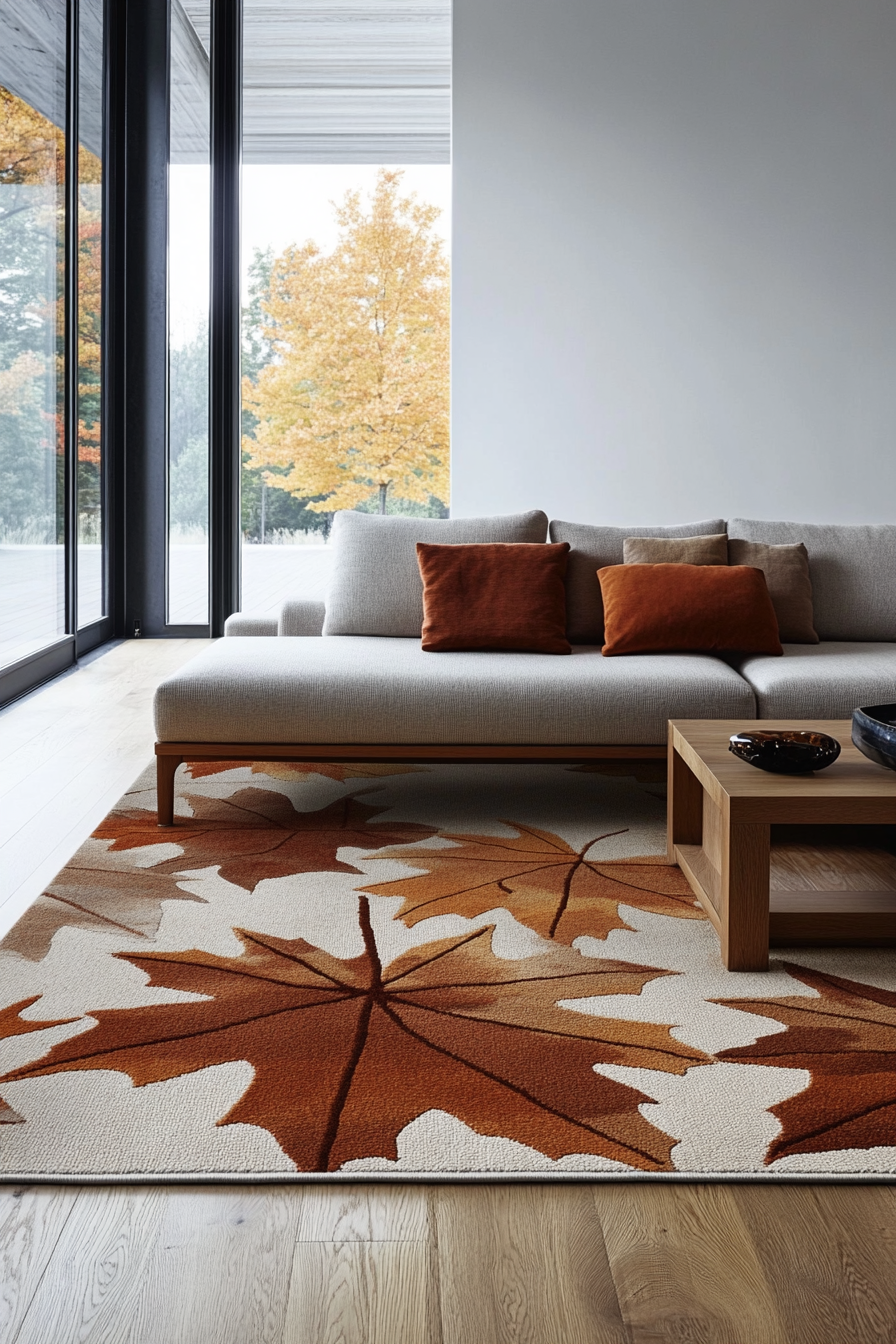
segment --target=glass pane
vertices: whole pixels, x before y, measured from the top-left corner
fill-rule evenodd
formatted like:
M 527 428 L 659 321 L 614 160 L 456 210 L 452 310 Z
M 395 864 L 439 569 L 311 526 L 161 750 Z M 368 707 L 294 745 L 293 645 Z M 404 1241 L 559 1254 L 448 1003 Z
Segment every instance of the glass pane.
M 171 624 L 207 624 L 209 617 L 208 564 L 208 420 L 210 257 L 209 73 L 208 38 L 210 15 L 208 0 L 189 0 L 188 9 L 171 0 L 171 74 L 169 208 L 169 482 L 168 619 Z
M 449 164 L 450 4 L 434 0 L 423 9 L 388 0 L 371 8 L 283 3 L 272 27 L 268 0 L 244 0 L 244 74 L 242 268 L 243 339 L 242 610 L 275 613 L 287 596 L 324 597 L 331 567 L 327 539 L 334 512 L 343 509 L 445 517 L 449 502 L 449 351 L 450 168 Z
M 9 6 L 0 10 L 0 665 L 9 664 L 49 644 L 65 632 L 63 320 L 64 230 L 64 162 L 66 11 L 64 0 L 42 0 L 41 6 L 23 3 L 13 24 Z M 27 29 L 28 16 L 41 20 L 33 33 Z
M 102 162 L 103 0 L 79 0 L 79 72 L 78 313 L 78 432 L 77 461 L 78 541 L 78 624 L 81 628 L 101 618 L 106 612 L 103 567 L 102 439 L 101 426 L 102 360 Z

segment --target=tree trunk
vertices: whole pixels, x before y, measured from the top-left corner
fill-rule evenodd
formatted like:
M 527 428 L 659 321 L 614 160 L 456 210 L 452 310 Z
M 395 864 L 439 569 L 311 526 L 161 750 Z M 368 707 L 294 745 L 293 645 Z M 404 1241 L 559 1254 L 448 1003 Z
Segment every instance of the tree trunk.
M 387 494 L 389 487 L 389 483 L 381 483 L 379 486 L 379 512 L 382 516 L 386 514 L 386 506 Z

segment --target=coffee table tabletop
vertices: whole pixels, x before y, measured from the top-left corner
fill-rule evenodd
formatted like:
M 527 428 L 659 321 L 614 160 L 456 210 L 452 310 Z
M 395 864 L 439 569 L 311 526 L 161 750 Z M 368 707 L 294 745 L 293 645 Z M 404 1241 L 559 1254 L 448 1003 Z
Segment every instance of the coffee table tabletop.
M 767 968 L 769 944 L 888 945 L 896 941 L 896 886 L 886 874 L 866 890 L 770 890 L 771 826 L 896 825 L 896 773 L 869 761 L 852 745 L 850 720 L 740 720 L 670 720 L 668 763 L 668 849 L 670 861 L 678 863 L 718 933 L 725 965 L 735 971 Z M 825 732 L 841 741 L 841 757 L 823 771 L 803 776 L 784 776 L 762 771 L 737 758 L 728 749 L 731 734 L 751 729 L 795 728 Z
M 799 823 L 828 822 L 896 822 L 896 773 L 868 760 L 851 742 L 851 720 L 738 720 L 672 720 L 669 725 L 669 747 L 679 753 L 720 807 L 727 801 L 733 816 L 740 820 Z M 757 769 L 729 752 L 729 738 L 736 732 L 755 730 L 794 729 L 825 732 L 842 744 L 839 759 L 822 771 L 802 776 L 777 775 Z

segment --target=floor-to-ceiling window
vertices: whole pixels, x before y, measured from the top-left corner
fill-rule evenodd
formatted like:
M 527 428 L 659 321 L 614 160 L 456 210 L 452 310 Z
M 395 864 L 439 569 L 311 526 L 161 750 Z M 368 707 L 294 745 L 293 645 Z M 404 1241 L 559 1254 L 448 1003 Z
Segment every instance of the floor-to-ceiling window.
M 35 51 L 18 42 L 0 58 L 0 359 L 0 664 L 7 665 L 34 653 L 65 634 L 64 361 L 66 46 L 66 8 L 64 0 L 50 0 L 46 7 L 42 41 Z M 0 51 L 7 38 L 0 32 Z
M 229 610 L 276 607 L 286 594 L 325 581 L 328 527 L 338 509 L 443 514 L 448 505 L 449 0 L 57 0 L 17 0 L 0 5 L 0 704 L 112 635 L 219 633 Z M 241 104 L 243 238 L 239 240 Z
M 449 506 L 448 346 L 450 223 L 450 7 L 444 0 L 372 0 L 348 5 L 328 0 L 243 0 L 242 309 L 242 609 L 273 612 L 290 593 L 323 593 L 329 565 L 326 540 L 334 513 L 340 508 L 444 516 Z
M 36 681 L 75 656 L 75 632 L 93 626 L 105 616 L 102 444 L 103 8 L 101 0 L 25 0 L 0 10 L 0 700 L 29 685 L 29 666 Z

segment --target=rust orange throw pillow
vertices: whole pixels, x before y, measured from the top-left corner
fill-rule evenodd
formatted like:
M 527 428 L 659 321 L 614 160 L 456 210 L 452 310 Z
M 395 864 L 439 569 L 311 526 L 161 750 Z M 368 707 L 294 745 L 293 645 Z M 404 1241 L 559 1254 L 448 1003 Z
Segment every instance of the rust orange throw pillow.
M 783 653 L 779 637 L 777 620 L 763 571 L 749 566 L 701 566 L 673 563 L 606 566 L 598 571 L 605 614 L 605 655 L 682 651 L 733 651 L 779 655 Z
M 454 545 L 417 543 L 417 556 L 424 587 L 422 645 L 426 651 L 477 650 L 508 650 L 568 653 L 572 651 L 565 634 L 565 576 L 569 543 L 551 544 L 504 543 Z

